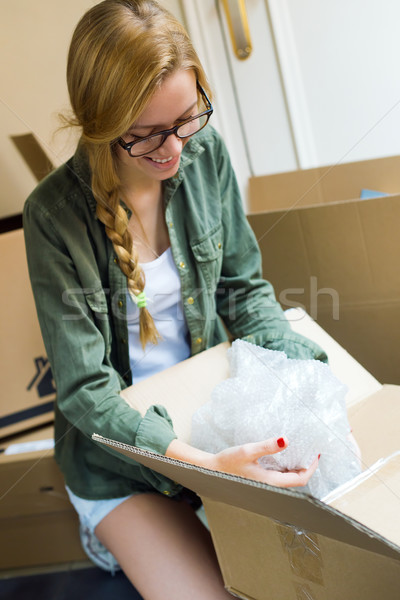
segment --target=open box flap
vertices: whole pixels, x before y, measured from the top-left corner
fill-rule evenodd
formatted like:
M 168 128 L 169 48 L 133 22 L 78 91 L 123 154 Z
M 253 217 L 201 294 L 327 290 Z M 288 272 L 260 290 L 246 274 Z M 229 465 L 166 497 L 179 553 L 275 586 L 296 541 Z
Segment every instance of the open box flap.
M 275 203 L 275 193 L 266 190 L 263 196 L 264 206 L 258 209 L 264 211 L 247 216 L 258 241 L 262 255 L 263 276 L 272 283 L 277 298 L 284 308 L 300 305 L 359 362 L 380 381 L 400 384 L 397 354 L 398 333 L 393 324 L 397 322 L 400 306 L 400 271 L 394 258 L 400 254 L 400 238 L 398 234 L 398 224 L 400 217 L 400 195 L 392 195 L 364 200 L 352 200 L 351 188 L 344 197 L 335 196 L 336 201 L 310 206 L 302 206 L 294 199 L 292 203 L 287 196 L 287 185 L 281 180 L 281 200 L 287 204 L 281 208 L 268 205 L 271 197 Z M 374 184 L 365 180 L 363 185 L 380 190 L 380 177 Z M 358 185 L 358 196 L 363 186 Z M 398 185 L 393 190 L 399 192 Z
M 300 529 L 311 531 L 344 543 L 399 560 L 400 556 L 400 540 L 386 539 L 354 518 L 345 515 L 316 499 L 296 490 L 286 490 L 269 486 L 242 478 L 199 468 L 191 464 L 175 460 L 95 435 L 94 439 L 115 449 L 143 465 L 197 492 L 204 500 L 218 502 L 245 510 L 280 522 L 294 525 Z M 196 409 L 208 400 L 215 385 L 229 376 L 229 365 L 226 351 L 230 344 L 226 343 L 201 353 L 125 390 L 121 394 L 130 405 L 144 414 L 149 406 L 156 403 L 163 404 L 171 416 L 177 436 L 183 441 L 190 441 L 191 417 Z M 368 399 L 359 401 L 350 408 L 356 440 L 365 428 L 365 445 L 370 447 L 374 429 L 381 432 L 387 430 L 387 420 L 393 420 L 390 406 L 400 400 L 400 388 L 396 386 L 382 386 L 373 379 L 373 385 L 368 381 L 373 393 Z M 304 320 L 304 334 L 308 334 L 318 342 L 320 328 L 311 320 Z M 368 464 L 394 451 L 377 443 L 374 452 L 379 455 L 368 457 Z M 358 372 L 352 363 L 350 381 L 354 379 L 355 391 L 359 391 L 359 380 L 364 381 L 364 376 L 354 377 Z M 329 351 L 329 355 L 344 354 L 343 348 L 335 344 Z M 343 366 L 348 367 L 348 360 L 338 362 L 337 375 L 339 379 Z M 374 418 L 367 417 L 372 406 Z M 391 442 L 395 443 L 399 435 L 393 435 Z M 381 434 L 375 437 L 382 438 Z
M 230 346 L 229 342 L 225 342 L 218 345 L 185 360 L 154 375 L 150 378 L 142 381 L 121 391 L 121 395 L 130 406 L 144 415 L 150 406 L 154 404 L 162 404 L 167 410 L 174 424 L 174 430 L 180 440 L 189 443 L 191 435 L 191 415 L 210 398 L 214 387 L 229 376 L 229 365 L 227 351 Z
M 329 504 L 343 513 L 364 523 L 384 537 L 400 542 L 400 521 L 397 517 L 399 511 L 400 493 L 400 451 L 384 459 L 380 459 L 375 467 L 357 477 L 357 484 L 350 485 L 346 491 L 331 501 Z M 388 519 L 388 515 L 394 517 Z
M 249 181 L 249 198 L 250 212 L 269 211 L 286 209 L 291 210 L 295 207 L 313 206 L 360 199 L 362 189 L 370 188 L 379 191 L 383 194 L 398 194 L 400 160 L 400 156 L 393 156 L 384 158 L 352 162 L 261 176 L 251 177 Z
M 400 421 L 400 386 L 386 384 L 379 390 L 353 405 L 349 407 L 348 412 L 349 421 L 358 444 L 361 450 L 363 471 L 370 467 L 380 459 L 391 455 L 400 449 L 399 425 Z
M 193 490 L 201 497 L 241 508 L 265 516 L 283 523 L 294 525 L 298 528 L 308 530 L 362 549 L 400 560 L 400 547 L 351 518 L 307 495 L 297 491 L 278 488 L 236 476 L 200 468 L 188 463 L 172 459 L 94 434 L 93 439 L 118 451 L 144 466 L 162 474 L 188 488 Z

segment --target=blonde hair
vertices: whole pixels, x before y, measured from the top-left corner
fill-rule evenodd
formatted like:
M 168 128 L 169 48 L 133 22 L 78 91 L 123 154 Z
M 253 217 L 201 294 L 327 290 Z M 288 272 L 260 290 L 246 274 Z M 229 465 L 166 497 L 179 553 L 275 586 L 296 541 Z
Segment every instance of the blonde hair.
M 92 173 L 92 191 L 97 203 L 97 216 L 104 225 L 107 235 L 113 244 L 119 266 L 126 277 L 129 291 L 136 297 L 144 290 L 145 280 L 128 228 L 128 218 L 120 202 L 120 182 L 117 172 L 113 148 L 115 143 L 139 117 L 165 78 L 179 69 L 193 70 L 199 83 L 210 94 L 210 90 L 203 69 L 186 31 L 180 23 L 154 0 L 105 0 L 86 12 L 78 24 L 73 35 L 68 56 L 67 79 L 69 94 L 74 116 L 68 124 L 80 126 L 82 131 L 81 140 L 87 151 Z M 142 306 L 140 310 L 140 338 L 143 348 L 148 342 L 157 343 L 159 336 L 153 320 L 147 308 Z

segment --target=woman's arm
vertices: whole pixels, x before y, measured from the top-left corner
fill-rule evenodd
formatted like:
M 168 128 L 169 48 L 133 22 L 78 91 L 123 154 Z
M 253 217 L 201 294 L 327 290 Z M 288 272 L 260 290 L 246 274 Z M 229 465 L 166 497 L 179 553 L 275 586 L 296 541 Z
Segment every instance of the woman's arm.
M 276 350 L 284 351 L 289 358 L 316 359 L 326 362 L 327 358 L 325 353 L 317 344 L 292 330 L 280 305 L 276 300 L 273 286 L 263 278 L 260 251 L 257 241 L 245 215 L 235 175 L 231 165 L 229 156 L 222 140 L 217 137 L 215 143 L 219 144 L 217 155 L 219 159 L 217 163 L 222 207 L 222 222 L 224 229 L 224 244 L 221 277 L 216 296 L 218 313 L 234 338 L 243 338 L 257 345 Z
M 28 265 L 43 338 L 57 387 L 57 406 L 69 423 L 90 439 L 95 431 L 107 437 L 163 453 L 172 439 L 176 437 L 166 411 L 159 407 L 152 407 L 143 418 L 140 413 L 132 409 L 119 394 L 125 384 L 111 356 L 111 346 L 120 344 L 119 340 L 112 339 L 115 332 L 112 328 L 113 319 L 123 318 L 116 315 L 111 315 L 112 303 L 107 303 L 107 294 L 113 291 L 103 289 L 94 246 L 98 249 L 106 243 L 102 235 L 93 243 L 96 232 L 88 217 L 84 218 L 73 208 L 58 211 L 58 206 L 73 202 L 74 198 L 60 199 L 54 191 L 54 209 L 43 208 L 41 200 L 44 194 L 43 189 L 40 196 L 29 200 L 24 208 L 24 224 Z M 51 197 L 52 189 L 46 189 L 46 197 Z M 115 264 L 115 276 L 119 276 L 119 267 Z M 92 243 L 87 229 L 91 226 Z M 121 273 L 121 289 L 124 277 Z
M 212 454 L 195 448 L 177 439 L 173 440 L 168 447 L 166 453 L 167 457 L 188 462 L 200 467 L 240 476 L 278 487 L 297 487 L 306 485 L 318 466 L 318 456 L 309 468 L 296 471 L 281 472 L 265 469 L 256 462 L 263 456 L 274 454 L 285 449 L 288 444 L 284 438 L 280 438 L 279 443 L 277 439 L 272 438 L 262 442 L 250 443 L 226 449 L 216 454 Z M 281 440 L 285 441 L 283 446 Z

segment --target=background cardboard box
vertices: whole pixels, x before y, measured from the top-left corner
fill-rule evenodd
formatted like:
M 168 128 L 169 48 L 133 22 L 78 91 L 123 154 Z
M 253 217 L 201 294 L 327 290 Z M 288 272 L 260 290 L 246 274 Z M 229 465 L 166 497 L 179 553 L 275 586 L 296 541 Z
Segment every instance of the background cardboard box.
M 54 416 L 53 411 L 55 396 L 55 386 L 42 339 L 28 273 L 25 250 L 23 230 L 19 229 L 0 234 L 0 274 L 3 285 L 4 293 L 0 295 L 0 361 L 2 373 L 2 385 L 0 405 L 0 439 L 11 434 L 23 431 L 40 424 L 53 422 Z
M 400 310 L 400 237 L 397 232 L 400 219 L 400 156 L 307 170 L 250 178 L 250 213 L 248 217 L 259 243 L 262 254 L 264 275 L 274 286 L 277 296 L 283 307 L 301 306 L 358 361 L 380 381 L 399 384 L 398 351 L 399 334 L 398 317 Z M 392 195 L 361 200 L 360 195 L 364 188 Z
M 398 455 L 367 481 L 367 501 L 365 485 L 355 488 L 338 500 L 338 506 L 330 506 L 297 490 L 276 488 L 229 474 L 212 471 L 96 436 L 96 440 L 116 448 L 133 459 L 196 491 L 202 498 L 225 584 L 234 595 L 249 600 L 336 600 L 343 598 L 355 600 L 398 599 L 400 584 L 400 530 L 398 526 L 399 488 Z M 372 377 L 370 392 L 365 389 L 365 371 L 354 361 L 346 362 L 347 355 L 335 343 L 326 345 L 326 334 L 319 336 L 320 327 L 303 319 L 302 330 L 325 347 L 338 377 L 344 368 L 344 380 L 354 377 L 349 413 L 354 434 L 361 446 L 365 468 L 399 450 L 400 388 L 396 386 L 380 386 Z M 191 415 L 198 405 L 206 401 L 215 385 L 227 376 L 226 343 L 189 359 L 124 391 L 124 398 L 143 413 L 154 400 L 159 389 L 179 437 L 185 441 L 189 440 Z M 388 493 L 393 495 L 390 503 L 385 503 Z
M 27 434 L 15 436 L 8 442 L 0 442 L 0 527 L 2 543 L 0 553 L 0 570 L 61 564 L 67 562 L 88 560 L 80 544 L 78 517 L 69 500 L 65 487 L 63 477 L 54 459 L 53 449 L 40 449 L 45 441 L 52 440 L 54 434 L 52 425 Z M 16 453 L 7 454 L 11 447 Z

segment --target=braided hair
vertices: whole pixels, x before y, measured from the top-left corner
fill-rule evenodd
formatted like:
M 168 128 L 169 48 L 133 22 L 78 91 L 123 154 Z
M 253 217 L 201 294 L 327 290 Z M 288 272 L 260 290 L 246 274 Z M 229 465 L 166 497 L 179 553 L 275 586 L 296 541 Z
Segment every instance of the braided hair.
M 171 14 L 154 0 L 104 0 L 87 11 L 78 24 L 73 35 L 68 55 L 67 82 L 73 114 L 68 124 L 80 126 L 81 130 L 81 141 L 88 154 L 92 176 L 92 191 L 97 203 L 97 217 L 104 224 L 106 233 L 113 245 L 119 266 L 126 277 L 128 289 L 140 310 L 140 338 L 143 349 L 147 343 L 157 343 L 160 337 L 150 313 L 143 298 L 145 279 L 128 227 L 128 218 L 121 204 L 121 185 L 116 168 L 115 144 L 139 117 L 165 78 L 180 69 L 192 70 L 200 84 L 210 93 L 202 66 L 185 29 Z

